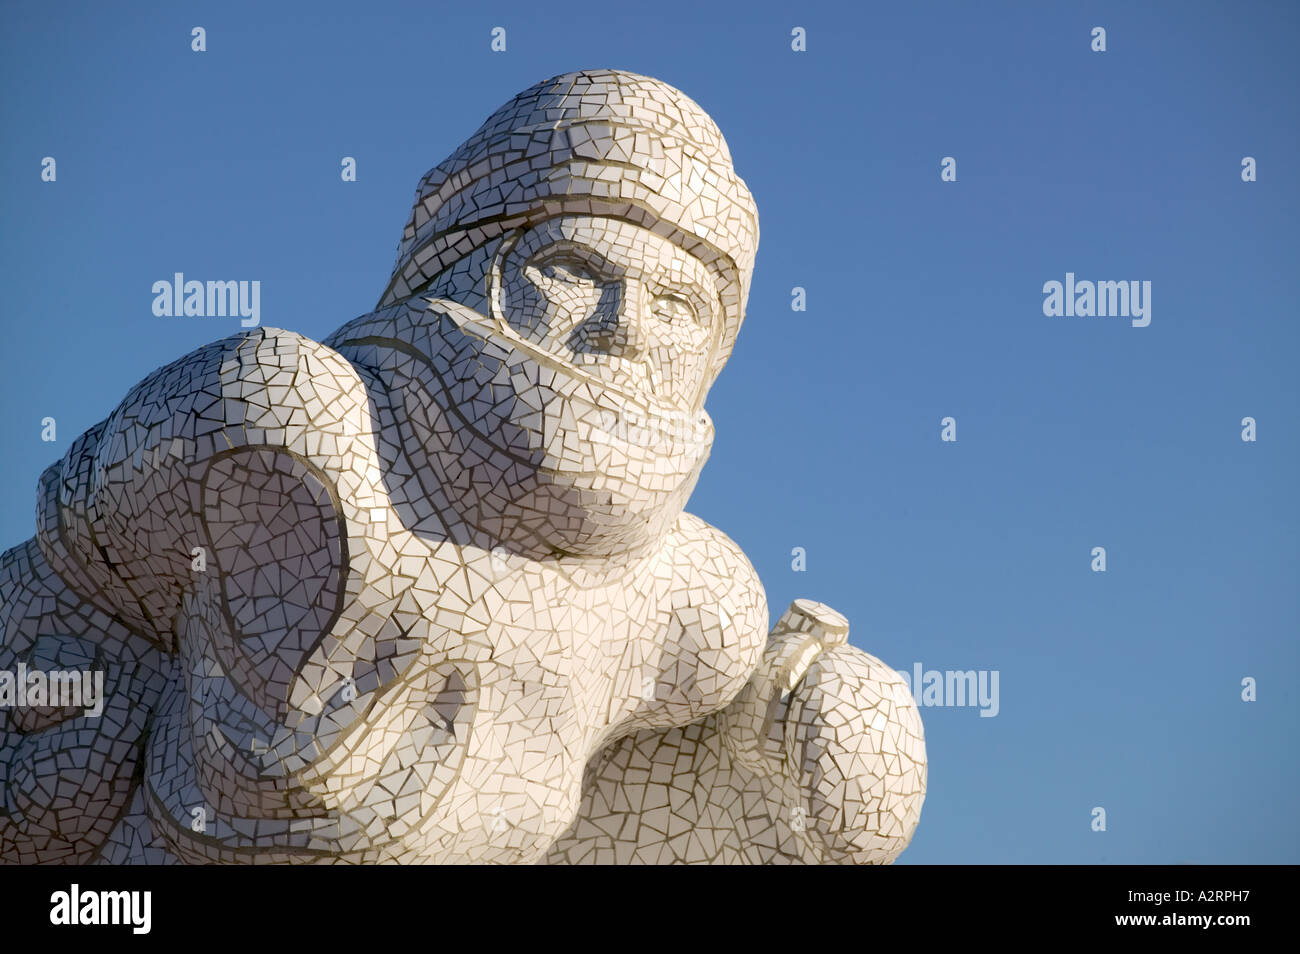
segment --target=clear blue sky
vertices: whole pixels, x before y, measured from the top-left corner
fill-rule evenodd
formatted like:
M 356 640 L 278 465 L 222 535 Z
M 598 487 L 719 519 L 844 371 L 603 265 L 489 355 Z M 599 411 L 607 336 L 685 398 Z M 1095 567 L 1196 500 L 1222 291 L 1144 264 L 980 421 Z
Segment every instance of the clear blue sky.
M 799 595 L 823 600 L 851 617 L 853 642 L 898 668 L 999 670 L 1000 713 L 924 708 L 931 786 L 918 833 L 902 862 L 1300 862 L 1297 753 L 1298 600 L 1297 173 L 1298 6 L 1290 3 L 944 3 L 736 4 L 565 4 L 323 2 L 292 12 L 264 3 L 121 4 L 5 3 L 0 34 L 0 272 L 5 288 L 0 546 L 31 536 L 37 476 L 148 372 L 205 342 L 239 331 L 238 319 L 154 318 L 151 284 L 180 270 L 192 278 L 261 280 L 263 322 L 318 338 L 372 308 L 386 281 L 417 180 L 514 93 L 559 71 L 608 66 L 654 75 L 684 90 L 716 118 L 758 203 L 762 235 L 745 328 L 709 403 L 719 437 L 690 509 L 737 539 L 764 577 L 774 615 Z M 1082 279 L 1152 281 L 1152 323 L 1044 316 L 1042 284 L 1070 271 Z M 359 182 L 340 181 L 341 157 L 357 158 Z M 939 181 L 941 157 L 957 158 L 957 183 Z M 939 420 L 957 418 L 958 442 L 941 443 Z M 791 27 L 807 28 L 808 52 L 790 51 Z M 1258 159 L 1258 182 L 1241 182 L 1241 157 Z M 207 53 L 190 51 L 191 27 L 207 28 Z M 807 288 L 808 312 L 790 311 L 793 285 Z M 492 27 L 507 28 L 507 52 L 489 51 Z M 57 418 L 58 443 L 40 442 L 44 416 Z M 1090 51 L 1091 27 L 1107 28 L 1107 52 Z M 1090 571 L 1092 547 L 1107 548 L 1107 573 Z M 1258 420 L 1258 442 L 1240 440 L 1242 417 Z M 43 156 L 57 159 L 57 182 L 39 180 Z M 1258 702 L 1240 701 L 1245 676 L 1258 679 Z M 807 548 L 807 572 L 790 569 L 794 546 Z M 1090 830 L 1093 807 L 1106 808 L 1107 831 Z

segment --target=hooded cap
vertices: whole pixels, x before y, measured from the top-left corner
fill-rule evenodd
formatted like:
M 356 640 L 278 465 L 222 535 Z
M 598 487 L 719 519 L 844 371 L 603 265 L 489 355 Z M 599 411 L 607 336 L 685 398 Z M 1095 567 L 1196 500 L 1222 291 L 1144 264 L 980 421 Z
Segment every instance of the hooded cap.
M 719 283 L 725 319 L 710 381 L 729 357 L 742 320 L 758 241 L 757 210 L 748 188 L 735 172 L 720 129 L 696 103 L 676 89 L 653 78 L 622 71 L 590 70 L 563 74 L 534 85 L 496 110 L 472 137 L 422 178 L 399 249 L 392 277 L 379 303 L 380 309 L 416 294 L 436 275 L 489 240 L 558 215 L 575 213 L 608 216 L 630 221 L 664 236 L 711 267 Z

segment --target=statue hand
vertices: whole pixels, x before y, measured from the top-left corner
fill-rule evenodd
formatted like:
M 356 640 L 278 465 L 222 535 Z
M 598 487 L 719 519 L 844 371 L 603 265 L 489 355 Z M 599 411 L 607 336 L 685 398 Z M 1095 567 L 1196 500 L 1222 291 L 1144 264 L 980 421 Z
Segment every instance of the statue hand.
M 762 661 L 744 689 L 722 715 L 725 742 L 733 758 L 770 781 L 788 812 L 787 823 L 805 838 L 815 857 L 828 862 L 888 863 L 907 846 L 918 821 L 925 790 L 926 769 L 923 731 L 915 703 L 901 677 L 878 659 L 847 644 L 849 621 L 829 607 L 809 600 L 796 600 L 772 629 Z

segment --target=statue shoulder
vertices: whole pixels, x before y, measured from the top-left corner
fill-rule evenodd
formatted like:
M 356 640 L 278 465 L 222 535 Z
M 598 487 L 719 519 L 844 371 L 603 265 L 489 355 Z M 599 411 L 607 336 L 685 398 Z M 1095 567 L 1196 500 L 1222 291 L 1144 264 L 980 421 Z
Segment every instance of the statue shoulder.
M 718 598 L 725 597 L 732 605 L 743 609 L 747 621 L 766 635 L 769 623 L 765 592 L 760 577 L 739 545 L 723 532 L 695 515 L 683 512 L 675 523 L 671 536 L 674 563 L 693 584 L 702 584 Z
M 340 495 L 359 497 L 353 510 L 373 507 L 363 475 L 374 471 L 372 426 L 366 389 L 355 367 L 332 348 L 292 331 L 265 327 L 212 342 L 151 373 L 132 388 L 105 421 L 86 431 L 42 478 L 38 502 L 38 544 L 51 566 L 83 598 L 106 609 L 156 643 L 168 645 L 183 591 L 205 560 L 219 556 L 228 539 L 242 544 L 258 534 L 241 523 L 246 518 L 269 519 L 292 505 L 298 530 L 320 529 L 320 546 L 334 554 L 328 569 L 337 574 L 340 563 Z

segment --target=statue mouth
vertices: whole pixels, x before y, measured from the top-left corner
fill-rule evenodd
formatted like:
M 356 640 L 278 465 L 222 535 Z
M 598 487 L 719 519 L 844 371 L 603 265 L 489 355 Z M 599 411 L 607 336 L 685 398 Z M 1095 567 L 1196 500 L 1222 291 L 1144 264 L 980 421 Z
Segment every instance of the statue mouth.
M 598 409 L 587 437 L 594 444 L 606 444 L 627 449 L 638 448 L 660 456 L 683 457 L 693 459 L 705 454 L 711 446 L 713 437 L 712 422 L 704 412 L 654 411 L 645 414 L 639 407 L 631 406 L 620 412 L 605 408 Z
M 653 390 L 647 373 L 625 374 L 630 360 L 601 354 L 583 355 L 585 362 L 555 354 L 526 339 L 500 318 L 493 320 L 451 300 L 425 299 L 431 309 L 447 315 L 462 334 L 479 341 L 485 349 L 509 355 L 497 357 L 506 371 L 517 372 L 521 365 L 528 365 L 537 373 L 536 398 L 531 400 L 510 373 L 508 387 L 526 413 L 510 415 L 514 425 L 539 435 L 544 449 L 562 448 L 566 437 L 584 444 L 622 448 L 635 459 L 649 456 L 673 458 L 679 462 L 671 471 L 689 471 L 710 450 L 714 435 L 712 420 L 702 407 L 670 400 Z M 570 455 L 552 450 L 547 455 L 560 462 Z M 463 425 L 479 431 L 475 421 L 464 419 Z M 507 383 L 498 379 L 493 386 Z

